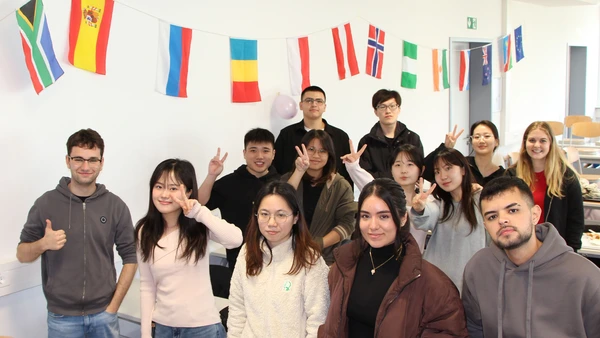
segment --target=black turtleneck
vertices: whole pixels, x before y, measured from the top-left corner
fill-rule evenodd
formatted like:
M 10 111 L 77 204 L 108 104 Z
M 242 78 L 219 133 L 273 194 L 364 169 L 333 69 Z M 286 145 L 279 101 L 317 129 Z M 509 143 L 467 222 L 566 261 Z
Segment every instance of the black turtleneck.
M 383 299 L 393 282 L 399 276 L 400 262 L 393 258 L 376 270 L 375 274 L 370 274 L 373 267 L 369 253 L 369 246 L 362 254 L 358 261 L 354 281 L 350 292 L 348 304 L 347 313 L 349 324 L 349 338 L 358 337 L 363 338 L 370 337 L 374 337 L 374 332 L 377 314 Z M 376 267 L 383 263 L 395 253 L 393 244 L 380 248 L 371 248 L 374 266 Z

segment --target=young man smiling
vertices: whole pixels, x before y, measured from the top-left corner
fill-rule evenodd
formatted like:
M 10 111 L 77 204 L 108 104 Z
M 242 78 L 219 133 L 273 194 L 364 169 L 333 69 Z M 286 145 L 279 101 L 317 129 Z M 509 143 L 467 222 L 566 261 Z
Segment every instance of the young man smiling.
M 232 173 L 217 180 L 223 169 L 223 164 L 227 156 L 227 152 L 222 158 L 219 151 L 209 164 L 209 168 L 207 176 L 199 188 L 198 195 L 199 204 L 205 204 L 210 210 L 219 208 L 222 218 L 240 228 L 245 236 L 247 224 L 252 216 L 252 208 L 255 197 L 262 186 L 271 181 L 279 179 L 279 174 L 275 170 L 270 168 L 275 157 L 274 142 L 274 136 L 270 131 L 260 128 L 255 128 L 246 133 L 244 140 L 244 148 L 243 152 L 246 163 L 242 165 Z M 229 268 L 233 271 L 240 248 L 227 249 L 227 257 Z
M 71 170 L 71 178 L 63 177 L 55 189 L 47 192 L 36 200 L 30 211 L 17 248 L 17 257 L 20 262 L 32 262 L 42 255 L 42 283 L 48 306 L 48 338 L 119 337 L 119 328 L 117 314 L 120 305 L 129 288 L 137 268 L 136 248 L 134 240 L 134 230 L 129 210 L 121 199 L 107 190 L 104 185 L 95 183 L 104 165 L 104 142 L 96 131 L 88 129 L 76 132 L 67 141 L 66 165 Z M 124 265 L 117 282 L 114 264 L 113 249 L 115 245 Z
M 541 211 L 540 207 L 534 204 L 533 196 L 526 183 L 519 178 L 505 176 L 494 179 L 485 186 L 481 194 L 480 208 L 484 217 L 484 224 L 495 245 L 481 250 L 473 256 L 465 268 L 462 298 L 467 318 L 468 331 L 471 337 L 600 337 L 600 270 L 586 259 L 574 253 L 551 223 L 537 224 Z
M 411 144 L 418 148 L 423 155 L 423 147 L 419 135 L 408 129 L 402 122 L 398 121 L 398 117 L 402 101 L 398 92 L 391 90 L 381 89 L 374 94 L 372 98 L 372 104 L 375 115 L 380 119 L 372 128 L 370 132 L 361 139 L 357 149 L 361 149 L 366 143 L 367 147 L 360 158 L 360 166 L 371 174 L 375 178 L 382 178 L 380 177 L 392 178 L 390 169 L 388 164 L 393 151 L 401 145 L 406 144 Z
M 299 107 L 303 114 L 303 119 L 299 122 L 286 127 L 280 131 L 275 144 L 275 148 L 278 155 L 275 159 L 274 164 L 278 172 L 283 175 L 294 170 L 294 163 L 297 157 L 295 147 L 300 145 L 302 139 L 307 132 L 313 129 L 322 130 L 328 133 L 333 141 L 337 167 L 341 175 L 349 182 L 351 187 L 353 187 L 353 183 L 340 157 L 350 153 L 349 138 L 346 132 L 329 124 L 322 116 L 327 107 L 326 100 L 326 96 L 324 90 L 317 86 L 309 86 L 302 91 Z

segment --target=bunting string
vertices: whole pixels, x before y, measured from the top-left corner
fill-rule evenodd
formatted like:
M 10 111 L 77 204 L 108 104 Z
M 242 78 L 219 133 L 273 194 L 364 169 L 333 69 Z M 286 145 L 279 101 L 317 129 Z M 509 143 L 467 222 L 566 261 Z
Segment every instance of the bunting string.
M 296 38 L 330 31 L 332 27 L 337 27 L 353 20 L 346 20 L 333 25 L 330 25 L 330 27 L 313 31 L 296 36 L 276 37 L 246 37 L 234 36 L 213 31 L 201 29 L 191 28 L 193 30 L 206 34 L 224 37 L 228 38 L 233 37 L 244 38 L 256 40 L 284 40 L 290 38 Z M 178 25 L 177 23 L 171 22 L 135 7 L 121 0 L 114 0 L 115 3 L 145 15 L 170 24 Z M 407 40 L 391 32 L 363 17 L 358 16 L 354 18 L 360 20 L 368 24 L 378 27 L 384 30 L 388 36 L 390 36 L 401 41 Z M 490 45 L 494 42 L 481 46 L 467 49 L 451 49 L 448 51 L 455 53 L 465 50 L 474 50 L 481 49 Z M 415 44 L 420 48 L 432 50 L 437 49 L 445 49 L 443 48 L 437 48 L 412 42 L 411 43 Z M 0 22 L 8 18 L 9 16 L 14 15 L 14 11 L 8 13 L 1 18 L 0 17 Z M 497 44 L 507 35 L 503 35 L 493 41 Z M 26 0 L 20 4 L 18 8 L 27 2 Z

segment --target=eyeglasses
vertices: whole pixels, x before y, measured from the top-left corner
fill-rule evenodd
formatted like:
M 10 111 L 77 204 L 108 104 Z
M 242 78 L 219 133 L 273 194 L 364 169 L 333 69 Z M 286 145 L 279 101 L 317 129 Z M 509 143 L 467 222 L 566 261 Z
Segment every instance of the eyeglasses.
M 378 111 L 383 112 L 387 111 L 388 107 L 391 111 L 394 111 L 401 106 L 397 104 L 383 105 L 382 103 L 380 106 L 379 104 L 376 108 Z
M 292 214 L 287 214 L 283 212 L 278 212 L 272 215 L 268 212 L 262 211 L 255 215 L 260 223 L 268 223 L 272 216 L 277 224 L 281 224 L 285 222 Z
M 326 149 L 322 148 L 317 150 L 316 148 L 311 146 L 312 147 L 308 147 L 307 150 L 308 155 L 313 155 L 316 153 L 318 153 L 319 156 L 322 156 L 329 153 L 328 152 Z
M 476 134 L 469 137 L 474 141 L 479 141 L 482 139 L 486 141 L 492 139 L 493 135 L 489 134 L 479 135 L 481 134 Z
M 82 158 L 84 157 L 77 156 L 73 157 L 69 156 L 67 157 L 72 161 L 78 166 L 80 166 L 84 164 L 84 162 L 89 162 L 87 163 L 91 166 L 98 166 L 101 162 L 101 158 L 93 157 L 92 157 L 88 159 Z
M 314 103 L 318 106 L 322 106 L 325 102 L 325 101 L 321 99 L 306 98 L 302 101 L 305 103 L 311 105 Z

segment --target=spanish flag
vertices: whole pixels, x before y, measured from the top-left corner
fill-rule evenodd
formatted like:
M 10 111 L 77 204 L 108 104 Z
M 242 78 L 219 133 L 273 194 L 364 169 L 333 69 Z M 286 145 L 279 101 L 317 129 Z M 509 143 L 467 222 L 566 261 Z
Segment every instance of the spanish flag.
M 106 54 L 111 22 L 114 3 L 114 0 L 72 0 L 69 39 L 69 62 L 79 68 L 100 74 L 106 75 Z
M 260 102 L 261 98 L 258 85 L 257 41 L 258 40 L 247 40 L 230 38 L 231 66 L 232 88 L 232 102 L 236 103 L 253 102 Z

